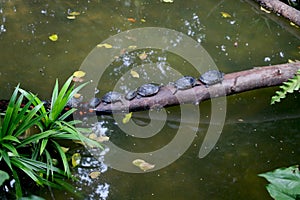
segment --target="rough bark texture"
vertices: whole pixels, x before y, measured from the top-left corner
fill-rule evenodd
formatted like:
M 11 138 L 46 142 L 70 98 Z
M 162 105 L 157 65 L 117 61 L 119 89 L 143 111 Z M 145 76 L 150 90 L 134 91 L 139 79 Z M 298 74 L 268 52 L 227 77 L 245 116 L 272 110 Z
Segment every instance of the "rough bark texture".
M 267 9 L 279 14 L 293 22 L 299 26 L 300 26 L 300 11 L 278 0 L 254 0 L 264 7 L 268 8 Z
M 249 70 L 236 72 L 225 75 L 222 84 L 217 84 L 207 87 L 202 84 L 187 90 L 178 90 L 175 96 L 173 93 L 175 89 L 173 86 L 163 86 L 155 96 L 137 99 L 137 98 L 130 101 L 123 100 L 123 103 L 119 102 L 112 104 L 101 104 L 94 109 L 99 113 L 107 113 L 123 111 L 130 111 L 145 110 L 153 108 L 157 108 L 176 105 L 186 103 L 198 103 L 207 99 L 221 96 L 225 96 L 259 88 L 278 85 L 287 80 L 293 77 L 297 70 L 300 69 L 300 62 L 296 63 L 290 63 L 271 66 L 263 67 L 256 67 Z

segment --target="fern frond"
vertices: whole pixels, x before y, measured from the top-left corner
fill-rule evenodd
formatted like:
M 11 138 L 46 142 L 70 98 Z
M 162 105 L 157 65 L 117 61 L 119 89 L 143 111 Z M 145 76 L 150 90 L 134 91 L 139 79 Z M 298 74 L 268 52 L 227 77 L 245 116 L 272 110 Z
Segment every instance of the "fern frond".
M 300 70 L 298 70 L 294 77 L 285 82 L 282 83 L 284 84 L 280 86 L 281 90 L 280 91 L 276 91 L 276 95 L 274 95 L 271 99 L 271 104 L 275 104 L 276 102 L 280 102 L 282 98 L 283 99 L 286 98 L 287 93 L 293 93 L 294 91 L 298 91 L 300 87 Z

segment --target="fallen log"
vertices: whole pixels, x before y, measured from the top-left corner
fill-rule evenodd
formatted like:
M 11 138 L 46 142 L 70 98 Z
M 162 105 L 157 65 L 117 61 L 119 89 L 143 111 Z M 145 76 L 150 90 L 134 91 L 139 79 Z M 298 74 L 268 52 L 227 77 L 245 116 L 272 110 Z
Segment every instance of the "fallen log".
M 300 26 L 300 11 L 278 0 L 254 0 L 257 2 L 262 6 L 273 12 L 281 15 L 299 26 Z
M 180 90 L 173 96 L 175 89 L 173 86 L 169 85 L 162 87 L 156 95 L 149 97 L 136 98 L 130 101 L 124 100 L 111 104 L 100 103 L 95 109 L 96 113 L 100 114 L 117 112 L 145 110 L 173 106 L 181 104 L 192 103 L 197 104 L 202 101 L 212 98 L 230 95 L 247 91 L 265 87 L 276 86 L 293 77 L 297 70 L 300 69 L 300 62 L 295 63 L 289 63 L 263 67 L 254 67 L 253 69 L 231 73 L 225 75 L 221 85 L 220 83 L 207 87 L 199 82 L 199 85 L 187 90 Z

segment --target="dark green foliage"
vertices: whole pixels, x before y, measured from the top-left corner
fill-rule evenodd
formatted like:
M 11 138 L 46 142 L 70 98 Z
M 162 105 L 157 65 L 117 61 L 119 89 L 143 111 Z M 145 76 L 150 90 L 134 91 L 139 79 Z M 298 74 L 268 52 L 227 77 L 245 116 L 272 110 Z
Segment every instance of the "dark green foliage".
M 258 175 L 265 178 L 271 183 L 266 186 L 269 193 L 274 199 L 279 200 L 295 200 L 300 198 L 300 177 L 299 166 L 290 166 L 292 167 L 285 168 L 281 168 L 277 169 L 272 172 L 263 173 Z
M 282 90 L 276 92 L 276 95 L 272 97 L 271 102 L 271 104 L 275 104 L 276 102 L 280 102 L 281 100 L 281 99 L 285 98 L 287 93 L 293 93 L 294 91 L 298 91 L 300 87 L 300 70 L 298 70 L 295 76 L 287 81 L 288 82 L 284 82 L 280 87 Z

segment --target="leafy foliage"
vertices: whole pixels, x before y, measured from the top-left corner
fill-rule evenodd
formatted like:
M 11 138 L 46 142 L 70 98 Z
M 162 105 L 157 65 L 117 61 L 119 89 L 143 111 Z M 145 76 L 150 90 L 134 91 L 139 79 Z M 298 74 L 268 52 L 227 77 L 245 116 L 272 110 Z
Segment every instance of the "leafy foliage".
M 67 118 L 70 119 L 72 114 L 77 110 L 73 109 L 66 111 L 64 109 L 67 103 L 86 83 L 76 87 L 71 84 L 73 76 L 71 76 L 60 89 L 57 80 L 53 90 L 51 105 L 49 111 L 45 106 L 41 100 L 35 95 L 22 89 L 17 86 L 13 93 L 4 116 L 3 121 L 0 125 L 0 168 L 7 171 L 1 171 L 0 183 L 0 187 L 7 178 L 5 175 L 11 174 L 15 181 L 16 198 L 21 198 L 22 194 L 21 181 L 20 176 L 26 175 L 38 185 L 47 185 L 51 187 L 63 188 L 74 191 L 71 186 L 61 179 L 65 177 L 72 178 L 70 169 L 68 156 L 60 142 L 66 140 L 75 141 L 81 141 L 82 144 L 94 147 L 102 147 L 99 143 L 84 136 L 81 132 L 84 131 L 89 132 L 89 130 L 75 127 L 82 122 L 77 120 L 69 121 L 65 121 Z M 37 126 L 40 132 L 32 135 L 24 135 L 25 132 L 34 126 Z M 24 98 L 28 100 L 24 106 Z M 58 160 L 58 165 L 53 161 Z M 10 174 L 7 170 L 12 172 Z
M 295 76 L 287 81 L 288 82 L 284 82 L 280 87 L 282 89 L 281 91 L 277 91 L 275 96 L 273 96 L 271 100 L 271 104 L 275 104 L 276 102 L 280 102 L 281 100 L 281 99 L 285 98 L 287 93 L 293 93 L 295 91 L 299 90 L 300 86 L 300 70 L 298 70 Z
M 277 169 L 272 172 L 263 173 L 258 175 L 265 178 L 271 183 L 265 187 L 267 188 L 267 189 L 269 193 L 274 199 L 279 200 L 295 200 L 300 198 L 300 177 L 299 166 L 290 166 L 292 167 L 285 168 L 281 168 Z

